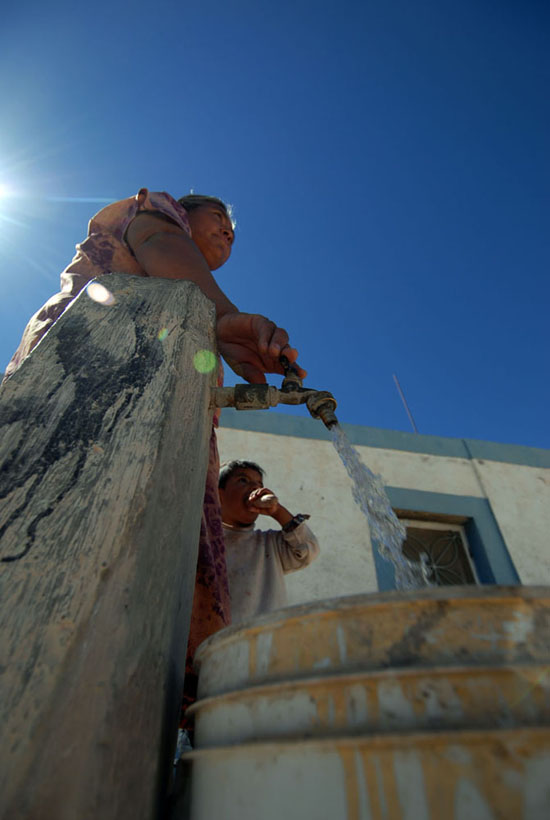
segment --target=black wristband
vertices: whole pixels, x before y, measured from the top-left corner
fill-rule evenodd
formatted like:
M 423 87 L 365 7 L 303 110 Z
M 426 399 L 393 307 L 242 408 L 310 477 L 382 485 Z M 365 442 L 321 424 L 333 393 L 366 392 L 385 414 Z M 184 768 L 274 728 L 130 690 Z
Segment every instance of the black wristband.
M 299 513 L 293 517 L 290 521 L 285 524 L 281 529 L 285 532 L 291 532 L 296 529 L 299 525 L 310 518 L 310 515 L 304 514 Z

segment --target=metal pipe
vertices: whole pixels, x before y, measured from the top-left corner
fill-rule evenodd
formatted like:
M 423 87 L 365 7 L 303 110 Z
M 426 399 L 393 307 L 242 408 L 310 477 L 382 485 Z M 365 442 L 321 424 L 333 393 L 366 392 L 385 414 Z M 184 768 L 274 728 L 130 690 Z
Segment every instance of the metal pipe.
M 268 409 L 270 407 L 276 406 L 279 402 L 279 390 L 275 387 L 265 384 L 238 384 L 233 387 L 214 388 L 212 392 L 211 406 L 216 408 L 231 407 L 241 410 Z
M 265 384 L 239 384 L 232 387 L 214 388 L 210 406 L 219 408 L 228 407 L 233 407 L 238 410 L 268 409 L 279 404 L 296 405 L 305 404 L 313 418 L 320 418 L 328 429 L 338 423 L 334 411 L 337 404 L 332 394 L 327 391 L 319 391 L 298 386 L 300 381 L 297 377 L 287 380 L 285 376 L 286 384 L 281 389 Z

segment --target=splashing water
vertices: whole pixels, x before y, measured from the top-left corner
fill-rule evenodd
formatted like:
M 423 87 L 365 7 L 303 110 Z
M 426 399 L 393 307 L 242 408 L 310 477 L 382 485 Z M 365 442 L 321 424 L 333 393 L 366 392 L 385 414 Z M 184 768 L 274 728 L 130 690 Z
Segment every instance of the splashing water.
M 354 500 L 360 508 L 368 521 L 373 545 L 382 557 L 393 564 L 397 589 L 415 589 L 431 585 L 428 579 L 428 567 L 423 560 L 417 563 L 409 560 L 403 555 L 402 544 L 406 537 L 406 529 L 393 512 L 381 477 L 373 473 L 362 461 L 358 453 L 350 443 L 344 431 L 338 423 L 330 429 L 334 446 L 340 457 L 353 483 L 352 493 Z

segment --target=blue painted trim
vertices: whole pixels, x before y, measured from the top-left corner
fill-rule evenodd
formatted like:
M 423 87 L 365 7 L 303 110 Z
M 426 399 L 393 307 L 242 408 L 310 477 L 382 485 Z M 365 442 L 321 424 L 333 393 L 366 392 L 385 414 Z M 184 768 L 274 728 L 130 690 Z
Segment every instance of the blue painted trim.
M 377 586 L 379 591 L 395 590 L 397 587 L 395 579 L 394 567 L 390 562 L 385 560 L 380 554 L 378 550 L 373 546 L 372 551 L 377 579 Z
M 541 468 L 550 468 L 550 450 L 467 439 L 457 439 L 417 434 L 356 425 L 341 424 L 352 444 L 380 448 L 447 457 L 467 459 L 474 458 Z M 227 408 L 222 411 L 220 426 L 248 431 L 319 440 L 330 440 L 330 435 L 321 422 L 305 417 L 284 414 L 271 411 L 240 411 Z
M 516 585 L 522 583 L 511 558 L 489 503 L 487 499 L 467 496 L 429 492 L 392 487 L 386 488 L 392 507 L 410 511 L 463 516 L 469 519 L 465 527 L 472 557 L 481 584 L 493 584 Z M 381 591 L 395 589 L 393 566 L 374 551 L 375 564 L 378 586 Z

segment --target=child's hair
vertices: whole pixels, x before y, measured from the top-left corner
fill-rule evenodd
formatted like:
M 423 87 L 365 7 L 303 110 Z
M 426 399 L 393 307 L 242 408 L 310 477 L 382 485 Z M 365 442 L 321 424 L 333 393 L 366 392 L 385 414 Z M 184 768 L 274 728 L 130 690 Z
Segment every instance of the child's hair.
M 218 485 L 221 489 L 225 488 L 227 482 L 232 475 L 239 469 L 250 469 L 258 472 L 263 480 L 265 471 L 258 465 L 252 461 L 244 460 L 232 460 L 221 465 L 219 476 L 219 481 Z
M 187 211 L 191 211 L 197 208 L 210 204 L 216 205 L 222 208 L 228 216 L 234 228 L 235 228 L 236 223 L 233 216 L 233 209 L 231 205 L 214 196 L 204 195 L 190 193 L 178 199 L 178 201 Z

